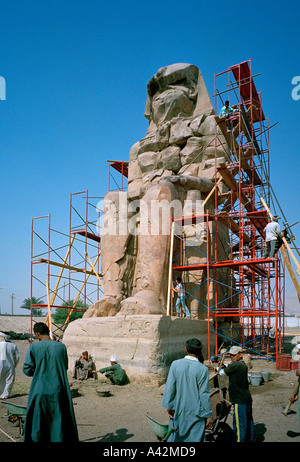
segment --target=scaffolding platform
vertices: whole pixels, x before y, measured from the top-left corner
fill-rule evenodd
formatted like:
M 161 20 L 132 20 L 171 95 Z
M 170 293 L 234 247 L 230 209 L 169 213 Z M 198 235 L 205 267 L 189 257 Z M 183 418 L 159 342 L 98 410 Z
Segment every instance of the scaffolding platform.
M 175 276 L 180 274 L 183 280 L 185 291 L 185 299 L 190 306 L 199 306 L 193 315 L 197 317 L 201 316 L 214 321 L 214 331 L 208 331 L 208 343 L 213 336 L 216 350 L 212 351 L 207 345 L 212 357 L 217 354 L 220 344 L 238 344 L 246 347 L 255 347 L 256 354 L 269 355 L 268 332 L 273 325 L 276 329 L 276 359 L 283 349 L 284 331 L 284 263 L 281 253 L 276 254 L 276 258 L 265 258 L 266 247 L 264 229 L 269 221 L 269 215 L 261 200 L 262 196 L 268 205 L 271 195 L 269 173 L 269 122 L 262 109 L 261 97 L 256 88 L 251 70 L 251 60 L 229 67 L 226 71 L 215 75 L 215 114 L 219 113 L 225 98 L 236 110 L 230 118 L 231 126 L 227 123 L 228 119 L 215 116 L 216 138 L 220 131 L 226 141 L 231 158 L 222 164 L 217 164 L 217 142 L 215 158 L 215 181 L 222 181 L 229 190 L 221 195 L 216 187 L 214 191 L 214 212 L 204 211 L 203 217 L 190 217 L 185 219 L 185 223 L 202 223 L 202 244 L 196 249 L 186 238 L 184 233 L 174 236 L 174 247 L 170 281 L 175 280 Z M 228 246 L 225 250 L 219 241 L 220 226 L 226 227 L 228 235 Z M 198 262 L 195 255 L 199 252 Z M 224 86 L 220 85 L 220 80 L 224 82 Z M 275 360 L 271 354 L 269 360 Z M 229 326 L 226 332 L 225 325 Z

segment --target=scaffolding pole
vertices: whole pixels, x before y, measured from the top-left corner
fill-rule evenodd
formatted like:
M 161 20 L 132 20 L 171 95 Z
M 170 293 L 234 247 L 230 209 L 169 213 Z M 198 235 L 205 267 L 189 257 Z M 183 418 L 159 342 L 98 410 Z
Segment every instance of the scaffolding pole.
M 45 321 L 52 331 L 52 321 L 51 310 L 61 308 L 69 310 L 67 319 L 69 323 L 71 313 L 75 311 L 85 311 L 85 309 L 76 308 L 77 301 L 82 297 L 84 306 L 88 306 L 96 302 L 103 291 L 102 276 L 100 272 L 101 241 L 100 236 L 100 216 L 101 212 L 93 201 L 102 199 L 97 197 L 90 198 L 87 190 L 70 194 L 69 230 L 67 234 L 51 228 L 51 215 L 32 218 L 31 243 L 31 302 L 34 295 L 39 295 L 40 303 L 36 304 L 31 303 L 31 340 L 33 336 L 33 308 L 48 309 Z M 94 217 L 90 220 L 90 211 L 92 207 Z M 46 225 L 41 226 L 41 222 L 45 222 L 47 218 Z M 60 254 L 66 249 L 65 256 Z M 70 302 L 72 298 L 74 303 L 70 306 Z M 60 273 L 55 273 L 58 268 Z
M 221 341 L 244 346 L 255 355 L 266 356 L 270 360 L 274 360 L 271 353 L 268 334 L 271 326 L 276 326 L 276 335 L 275 358 L 281 353 L 284 306 L 284 266 L 280 255 L 276 256 L 274 269 L 273 259 L 265 258 L 265 248 L 264 229 L 268 222 L 268 215 L 261 201 L 261 196 L 268 205 L 271 200 L 269 146 L 269 123 L 262 109 L 261 94 L 257 91 L 252 74 L 252 64 L 250 60 L 238 64 L 215 76 L 215 186 L 205 202 L 209 207 L 202 217 L 188 217 L 185 221 L 202 220 L 206 227 L 206 246 L 198 247 L 199 259 L 194 258 L 190 264 L 188 253 L 191 249 L 183 235 L 173 237 L 181 243 L 175 246 L 172 272 L 175 276 L 178 272 L 185 275 L 187 298 L 189 303 L 196 302 L 198 309 L 193 313 L 194 317 L 208 320 L 209 327 L 213 320 L 216 354 Z M 218 117 L 220 101 L 225 96 L 236 109 L 229 119 Z M 225 139 L 226 162 L 220 163 L 218 159 L 217 147 L 220 136 Z M 221 240 L 222 232 L 227 234 L 229 246 L 224 252 L 224 244 Z M 225 80 L 225 90 L 218 92 L 219 78 Z M 220 194 L 218 187 L 222 181 L 228 192 Z M 208 327 L 208 350 L 211 354 L 211 331 Z

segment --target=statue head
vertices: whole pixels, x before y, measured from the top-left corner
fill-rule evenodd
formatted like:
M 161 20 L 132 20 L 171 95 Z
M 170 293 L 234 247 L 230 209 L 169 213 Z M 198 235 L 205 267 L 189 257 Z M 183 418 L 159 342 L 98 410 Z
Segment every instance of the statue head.
M 201 72 L 196 66 L 188 64 L 181 63 L 175 64 L 161 68 L 149 81 L 147 87 L 148 96 L 144 116 L 151 122 L 158 126 L 171 120 L 176 117 L 181 117 L 183 118 L 195 116 L 199 114 L 211 114 L 213 109 Z

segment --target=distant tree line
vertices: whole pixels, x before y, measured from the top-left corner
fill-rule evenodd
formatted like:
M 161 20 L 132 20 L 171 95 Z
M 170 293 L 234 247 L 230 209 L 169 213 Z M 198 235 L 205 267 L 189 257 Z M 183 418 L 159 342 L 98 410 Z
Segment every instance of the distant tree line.
M 71 311 L 69 322 L 73 321 L 82 317 L 84 313 L 89 307 L 89 305 L 85 304 L 82 300 L 78 300 L 75 304 L 74 310 L 72 310 L 74 304 L 74 300 L 69 300 L 71 301 L 66 301 L 61 304 L 61 307 L 55 309 L 53 313 L 51 311 L 53 322 L 57 324 L 63 324 L 66 320 L 70 311 Z M 31 305 L 46 304 L 41 298 L 32 297 L 32 299 L 26 298 L 23 302 L 20 308 L 25 309 L 31 311 Z M 43 308 L 33 308 L 32 311 L 33 316 L 44 316 Z

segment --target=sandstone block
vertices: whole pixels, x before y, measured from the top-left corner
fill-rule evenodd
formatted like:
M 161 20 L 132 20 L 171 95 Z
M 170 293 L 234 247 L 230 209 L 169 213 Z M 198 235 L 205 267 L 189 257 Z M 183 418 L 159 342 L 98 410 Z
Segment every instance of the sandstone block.
M 166 379 L 172 361 L 185 356 L 185 343 L 189 338 L 196 337 L 203 343 L 203 353 L 206 360 L 208 355 L 207 346 L 207 321 L 185 319 L 161 315 L 135 315 L 94 318 L 79 319 L 70 323 L 65 332 L 63 340 L 67 348 L 69 360 L 69 370 L 82 350 L 87 350 L 94 360 L 97 369 L 107 366 L 111 355 L 116 356 L 131 381 L 149 382 L 161 379 Z

